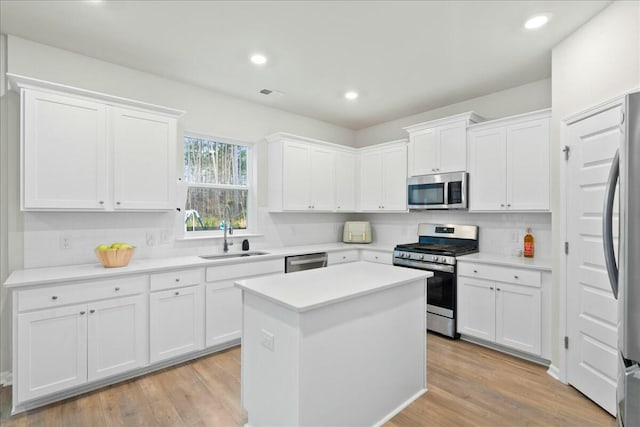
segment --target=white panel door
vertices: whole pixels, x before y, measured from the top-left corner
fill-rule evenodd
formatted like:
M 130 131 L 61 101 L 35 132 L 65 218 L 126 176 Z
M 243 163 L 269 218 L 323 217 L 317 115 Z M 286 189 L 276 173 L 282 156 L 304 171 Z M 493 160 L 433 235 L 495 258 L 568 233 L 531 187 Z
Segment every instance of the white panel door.
M 622 138 L 620 130 L 621 108 L 614 108 L 590 117 L 567 127 L 567 142 L 570 147 L 570 156 L 567 167 L 566 186 L 567 235 L 570 245 L 567 261 L 567 327 L 570 340 L 569 344 L 567 374 L 568 382 L 612 414 L 616 413 L 617 355 L 617 305 L 611 290 L 605 266 L 602 237 L 602 214 L 605 186 L 612 160 Z M 613 230 L 617 241 L 618 222 L 615 218 Z
M 500 283 L 496 283 L 496 343 L 539 356 L 541 355 L 541 329 L 542 317 L 541 294 L 540 289 Z
M 234 286 L 235 279 L 227 281 L 211 283 L 206 285 L 206 346 L 208 347 L 225 343 L 241 338 L 242 320 L 242 291 Z
M 86 304 L 18 314 L 17 368 L 18 388 L 18 400 L 22 402 L 69 388 L 87 382 L 87 321 Z
M 311 175 L 311 204 L 313 210 L 318 210 L 331 211 L 335 209 L 335 195 L 334 184 L 335 180 L 334 163 L 334 151 L 328 148 L 320 147 L 312 147 L 310 152 L 311 164 L 311 169 L 306 171 Z
M 467 170 L 467 155 L 466 122 L 462 121 L 439 127 L 438 130 L 438 136 L 440 148 L 440 158 L 439 173 L 447 173 Z
M 88 380 L 96 380 L 147 365 L 148 340 L 148 317 L 146 307 L 146 296 L 141 295 L 89 303 L 88 308 Z
M 470 189 L 470 211 L 487 211 L 504 210 L 506 202 L 506 130 L 502 127 L 469 133 Z
M 200 350 L 204 347 L 204 299 L 201 285 L 150 293 L 150 362 L 153 363 L 173 357 Z
M 362 154 L 360 157 L 360 181 L 359 210 L 371 211 L 380 210 L 382 205 L 382 155 L 379 151 Z
M 458 316 L 457 325 L 458 333 L 472 336 L 489 341 L 495 341 L 495 291 L 493 282 L 461 276 L 463 277 L 458 277 L 457 295 L 458 299 Z
M 410 133 L 409 152 L 409 176 L 423 175 L 436 173 L 440 165 L 440 145 L 437 134 L 436 128 L 431 128 Z
M 382 168 L 381 172 L 382 178 L 382 200 L 381 209 L 387 211 L 405 211 L 407 207 L 407 149 L 405 145 L 394 147 L 383 150 L 382 155 Z
M 307 210 L 311 209 L 311 202 L 310 198 L 311 190 L 311 175 L 310 170 L 311 166 L 310 149 L 309 145 L 305 143 L 298 143 L 288 141 L 284 143 L 283 152 L 283 161 L 284 165 L 283 176 L 283 209 L 288 210 Z
M 23 112 L 24 116 L 23 131 L 23 204 L 25 209 L 76 209 L 103 210 L 107 203 L 107 177 L 106 110 L 104 105 L 71 97 L 26 90 L 23 93 Z
M 335 155 L 335 210 L 340 211 L 354 211 L 356 208 L 356 197 L 355 193 L 356 177 L 356 159 L 354 154 L 337 151 Z
M 550 174 L 549 144 L 550 140 L 549 119 L 545 118 L 512 125 L 507 128 L 507 208 L 518 210 L 549 210 L 550 204 L 550 190 L 549 186 Z
M 112 108 L 111 118 L 112 124 L 113 157 L 114 209 L 121 210 L 169 210 L 174 208 L 173 203 L 176 181 L 175 166 L 176 144 L 176 119 L 162 115 L 119 108 Z

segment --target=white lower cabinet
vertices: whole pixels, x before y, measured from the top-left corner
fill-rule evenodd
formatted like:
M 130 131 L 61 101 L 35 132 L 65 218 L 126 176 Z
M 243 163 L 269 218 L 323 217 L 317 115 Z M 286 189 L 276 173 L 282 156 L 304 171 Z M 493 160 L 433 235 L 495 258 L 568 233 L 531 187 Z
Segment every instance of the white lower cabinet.
M 147 318 L 146 299 L 144 295 L 136 295 L 39 310 L 17 314 L 17 366 L 15 378 L 17 393 L 14 397 L 14 405 L 100 379 L 147 365 Z M 73 293 L 50 296 L 48 301 L 43 300 L 43 307 L 51 306 L 51 302 L 66 297 L 73 299 Z M 25 297 L 29 302 L 38 292 L 48 296 L 51 291 L 44 289 L 39 292 L 25 291 Z M 101 283 L 84 283 L 83 285 L 101 287 Z
M 207 284 L 206 291 L 206 346 L 208 347 L 225 343 L 241 338 L 242 316 L 242 291 L 234 286 L 234 280 Z
M 464 266 L 459 267 L 458 286 L 458 330 L 460 334 L 477 338 L 506 347 L 537 356 L 549 357 L 543 350 L 543 304 L 540 273 L 536 271 L 537 283 L 530 281 L 532 272 L 491 266 Z M 505 282 L 507 276 L 511 277 L 511 283 Z M 461 274 L 473 274 L 477 277 L 469 277 Z M 495 278 L 486 277 L 494 274 Z
M 171 289 L 162 291 L 152 292 L 149 298 L 150 320 L 150 362 L 153 363 L 199 350 L 204 349 L 204 308 L 203 287 L 199 285 Z

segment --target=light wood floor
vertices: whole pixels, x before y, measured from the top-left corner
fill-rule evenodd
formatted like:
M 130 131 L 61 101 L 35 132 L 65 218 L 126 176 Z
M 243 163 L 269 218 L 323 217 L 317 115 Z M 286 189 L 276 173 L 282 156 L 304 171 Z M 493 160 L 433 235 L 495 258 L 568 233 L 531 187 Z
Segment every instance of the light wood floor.
M 433 334 L 428 334 L 428 392 L 391 420 L 387 425 L 392 426 L 599 426 L 616 427 L 615 419 L 572 388 L 550 378 L 543 367 L 462 341 L 452 341 Z M 238 347 L 61 402 L 8 418 L 10 407 L 10 387 L 0 389 L 0 423 L 3 427 L 26 426 L 68 427 L 77 426 L 242 426 L 246 421 L 246 414 L 240 404 L 240 351 Z

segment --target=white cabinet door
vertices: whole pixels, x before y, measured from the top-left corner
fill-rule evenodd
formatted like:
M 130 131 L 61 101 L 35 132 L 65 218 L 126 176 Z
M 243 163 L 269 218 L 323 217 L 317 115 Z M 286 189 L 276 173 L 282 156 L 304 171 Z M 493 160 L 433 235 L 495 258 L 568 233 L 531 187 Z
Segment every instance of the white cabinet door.
M 17 377 L 18 401 L 22 402 L 59 391 L 85 383 L 87 379 L 87 319 L 86 306 L 85 304 L 19 314 L 17 321 Z
M 381 154 L 382 171 L 382 197 L 381 210 L 390 211 L 405 211 L 407 207 L 407 149 L 405 145 L 384 149 Z
M 150 362 L 154 363 L 166 359 L 202 349 L 204 345 L 204 299 L 201 285 L 163 291 L 153 292 L 150 296 Z
M 235 279 L 221 282 L 210 283 L 206 285 L 206 346 L 208 347 L 225 343 L 241 338 L 242 320 L 242 291 L 234 286 Z
M 549 125 L 549 118 L 521 123 L 507 127 L 506 133 L 507 141 L 507 208 L 517 210 L 548 210 L 550 206 L 549 196 L 550 192 Z
M 541 325 L 542 319 L 541 290 L 532 288 L 500 283 L 496 283 L 496 343 L 503 345 L 525 352 L 540 356 L 541 352 Z
M 440 165 L 440 142 L 439 142 L 436 128 L 431 128 L 410 133 L 409 152 L 409 176 L 423 175 L 436 173 Z
M 28 90 L 23 90 L 23 208 L 28 209 L 58 209 L 103 210 L 107 203 L 107 172 L 106 109 L 103 104 L 59 95 Z
M 379 151 L 363 153 L 360 158 L 360 179 L 359 210 L 372 211 L 380 210 L 382 205 L 382 155 Z
M 506 143 L 506 131 L 504 127 L 499 127 L 480 131 L 471 132 L 469 141 L 470 161 L 470 211 L 492 211 L 505 209 L 506 199 L 506 172 L 507 168 Z
M 334 184 L 335 180 L 334 169 L 334 150 L 322 147 L 312 147 L 310 152 L 311 168 L 305 172 L 311 175 L 311 194 L 310 198 L 311 202 L 312 210 L 321 211 L 332 211 L 335 207 L 335 193 Z
M 459 333 L 469 335 L 489 341 L 495 341 L 495 292 L 493 282 L 465 277 L 458 277 L 458 285 L 457 289 L 458 303 L 458 319 L 457 328 Z
M 438 173 L 445 173 L 463 171 L 467 171 L 467 157 L 466 122 L 462 121 L 438 127 L 439 157 Z
M 335 211 L 354 211 L 356 208 L 355 184 L 356 186 L 356 159 L 354 154 L 337 151 L 335 155 Z
M 88 377 L 89 381 L 99 379 L 147 365 L 148 339 L 148 318 L 144 294 L 128 297 L 89 303 L 87 307 L 88 311 Z
M 311 205 L 310 195 L 311 189 L 311 180 L 310 169 L 311 165 L 310 152 L 311 150 L 309 144 L 288 141 L 284 143 L 283 150 L 283 210 L 309 210 Z
M 173 196 L 175 189 L 176 119 L 168 116 L 113 107 L 111 111 L 113 151 L 114 208 L 118 210 L 169 210 L 173 208 Z

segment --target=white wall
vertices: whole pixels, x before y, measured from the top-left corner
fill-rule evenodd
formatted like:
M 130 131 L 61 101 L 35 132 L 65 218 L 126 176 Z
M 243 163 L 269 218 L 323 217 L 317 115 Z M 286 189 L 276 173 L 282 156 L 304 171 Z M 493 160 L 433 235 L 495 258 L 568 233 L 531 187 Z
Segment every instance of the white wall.
M 545 79 L 508 89 L 447 106 L 427 111 L 358 130 L 355 137 L 355 146 L 360 147 L 405 138 L 409 135 L 401 128 L 431 120 L 469 111 L 474 111 L 486 119 L 495 119 L 551 107 L 551 79 Z
M 552 157 L 552 208 L 554 212 L 560 212 L 561 203 L 559 190 L 560 186 L 559 166 L 561 159 L 560 148 L 562 144 L 560 137 L 561 120 L 570 115 L 634 89 L 640 88 L 640 1 L 619 1 L 614 3 L 593 18 L 555 47 L 552 52 L 552 145 L 551 152 L 556 154 Z M 558 272 L 564 262 L 560 215 L 554 215 L 552 228 L 554 271 Z M 554 273 L 553 282 L 555 307 L 553 311 L 556 316 L 553 320 L 554 330 L 558 330 L 559 321 L 558 312 L 559 289 L 564 278 Z M 560 348 L 558 337 L 554 337 L 553 358 L 554 365 L 559 366 Z

